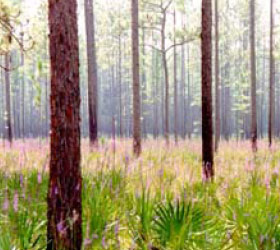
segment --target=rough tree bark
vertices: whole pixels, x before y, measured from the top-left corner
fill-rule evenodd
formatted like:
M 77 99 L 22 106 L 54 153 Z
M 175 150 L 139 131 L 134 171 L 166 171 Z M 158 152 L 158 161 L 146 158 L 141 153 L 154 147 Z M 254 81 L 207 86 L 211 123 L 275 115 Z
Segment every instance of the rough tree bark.
M 257 152 L 257 119 L 256 98 L 256 62 L 255 41 L 255 0 L 250 0 L 250 43 L 251 49 L 250 47 L 251 73 L 251 136 L 252 148 L 253 152 Z
M 80 148 L 80 99 L 79 76 L 79 57 L 78 38 L 77 13 L 77 4 L 76 0 L 49 0 L 50 57 L 51 63 L 51 145 L 50 176 L 48 194 L 48 209 L 47 216 L 48 220 L 47 235 L 47 250 L 77 250 L 81 249 L 82 241 L 82 223 L 81 194 L 82 182 L 80 164 L 81 155 Z
M 138 0 L 132 0 L 131 2 L 132 12 L 131 10 L 132 20 L 132 50 L 133 72 L 133 147 L 134 155 L 138 157 L 141 153 L 141 122 L 140 115 L 141 117 L 140 104 L 140 87 L 139 64 L 139 30 L 138 26 L 139 26 Z
M 201 44 L 202 58 L 202 135 L 203 167 L 203 174 L 206 180 L 210 180 L 214 177 L 213 154 L 212 115 L 212 65 L 211 63 L 212 55 L 212 5 L 211 0 L 202 0 L 202 32 L 201 36 L 202 40 Z
M 274 134 L 275 116 L 275 68 L 274 47 L 274 0 L 271 0 L 270 17 L 270 78 L 269 99 L 269 124 L 268 128 L 269 146 L 270 147 L 272 146 L 272 142 Z
M 91 146 L 97 146 L 98 142 L 98 83 L 97 70 L 96 53 L 95 34 L 94 13 L 93 4 L 93 0 L 85 0 L 84 6 L 85 8 L 85 21 L 86 27 L 87 49 L 88 75 L 88 100 L 89 122 L 89 137 Z
M 215 87 L 215 151 L 217 152 L 218 150 L 220 138 L 220 81 L 219 62 L 219 16 L 218 9 L 219 5 L 218 0 L 215 0 L 215 82 L 216 80 Z

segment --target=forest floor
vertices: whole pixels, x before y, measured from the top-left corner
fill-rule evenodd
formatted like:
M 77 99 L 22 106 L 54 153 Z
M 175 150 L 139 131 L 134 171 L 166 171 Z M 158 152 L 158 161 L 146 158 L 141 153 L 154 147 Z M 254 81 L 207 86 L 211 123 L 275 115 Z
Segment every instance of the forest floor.
M 180 142 L 178 146 L 172 145 L 167 149 L 164 141 L 146 140 L 143 146 L 143 153 L 139 159 L 134 159 L 131 153 L 131 140 L 118 140 L 114 143 L 103 139 L 97 152 L 90 152 L 86 142 L 82 145 L 83 204 L 84 249 L 119 249 L 123 250 L 142 249 L 178 250 L 185 249 L 217 250 L 222 249 L 255 249 L 265 250 L 280 249 L 280 184 L 280 157 L 279 142 L 269 151 L 266 140 L 259 142 L 259 152 L 255 155 L 251 154 L 250 142 L 221 142 L 220 150 L 215 159 L 215 169 L 216 175 L 214 183 L 204 183 L 201 176 L 201 144 L 199 140 Z M 46 244 L 46 202 L 48 175 L 49 147 L 47 142 L 29 141 L 15 142 L 12 148 L 0 146 L 0 250 L 44 249 Z

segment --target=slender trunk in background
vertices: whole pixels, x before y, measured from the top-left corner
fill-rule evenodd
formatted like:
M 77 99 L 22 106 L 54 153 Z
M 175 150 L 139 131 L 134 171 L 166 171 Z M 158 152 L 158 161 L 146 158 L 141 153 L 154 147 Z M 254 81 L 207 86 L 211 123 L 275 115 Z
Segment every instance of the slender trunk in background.
M 158 90 L 158 57 L 157 52 L 158 51 L 154 50 L 152 52 L 152 60 L 151 75 L 153 86 L 152 90 L 153 108 L 153 115 L 152 119 L 153 125 L 153 138 L 156 139 L 158 135 L 158 111 L 157 107 L 158 101 L 157 102 Z M 152 38 L 153 44 L 155 40 L 154 38 L 154 34 L 152 31 Z
M 139 31 L 138 24 L 139 20 L 138 5 L 138 0 L 132 0 L 131 5 L 132 9 L 131 13 L 132 17 L 132 50 L 133 72 L 133 147 L 134 155 L 138 157 L 141 153 L 141 122 L 140 115 L 141 117 L 140 104 L 140 87 L 139 64 Z
M 166 17 L 166 10 L 164 10 L 162 14 L 163 15 L 162 19 L 161 36 L 161 42 L 162 60 L 164 72 L 165 88 L 165 124 L 164 129 L 165 129 L 164 133 L 167 146 L 168 144 L 169 146 L 169 75 L 167 62 L 167 58 L 165 44 L 165 37 Z
M 175 143 L 177 146 L 178 142 L 178 97 L 177 80 L 177 54 L 175 43 L 176 45 L 176 10 L 174 10 L 174 47 L 174 131 Z
M 219 66 L 220 68 L 219 61 L 219 15 L 218 11 L 219 9 L 218 0 L 215 0 L 215 82 L 215 131 L 215 151 L 217 152 L 218 150 L 220 138 L 220 79 Z
M 202 36 L 201 34 L 202 41 L 201 45 L 202 55 L 202 132 L 203 170 L 203 174 L 206 180 L 213 179 L 214 175 L 213 149 L 212 118 L 212 61 L 211 63 L 212 57 L 212 5 L 211 0 L 202 0 Z
M 185 73 L 186 75 L 185 66 L 185 45 L 182 45 L 181 50 L 181 76 L 182 92 L 183 90 L 182 97 L 182 124 L 183 122 L 182 131 L 182 138 L 185 139 L 186 133 L 186 88 L 185 83 L 186 85 Z M 189 113 L 189 110 L 188 111 Z
M 20 65 L 21 63 L 21 69 L 22 73 L 21 80 L 22 89 L 21 96 L 21 109 L 22 107 L 21 116 L 22 121 L 21 133 L 23 141 L 24 143 L 25 139 L 25 70 L 24 66 L 25 62 L 24 53 L 21 49 L 21 60 Z M 23 45 L 24 36 L 24 34 L 22 31 L 21 34 L 21 41 Z
M 274 47 L 274 0 L 271 0 L 270 17 L 270 77 L 269 98 L 269 124 L 268 128 L 269 146 L 270 147 L 272 146 L 272 142 L 274 134 L 275 118 L 275 68 Z
M 123 123 L 122 118 L 123 114 L 122 114 L 123 109 L 122 96 L 122 54 L 121 37 L 121 21 L 120 8 L 119 10 L 119 27 L 118 44 L 119 53 L 118 56 L 118 64 L 119 66 L 118 71 L 119 83 L 118 81 L 119 89 L 119 133 L 120 137 L 123 137 Z
M 256 98 L 256 62 L 255 41 L 255 0 L 250 0 L 250 44 L 251 48 L 250 49 L 251 53 L 250 57 L 251 63 L 251 136 L 252 148 L 253 152 L 257 152 L 257 119 Z
M 17 103 L 17 89 L 18 79 L 19 78 L 15 77 L 17 79 L 12 80 L 12 83 L 10 83 L 11 93 L 11 104 L 12 112 L 11 110 L 12 118 L 12 125 L 13 137 L 16 139 L 18 137 L 17 122 L 17 109 L 16 111 Z M 17 56 L 16 52 L 17 51 L 13 50 L 10 55 L 10 59 L 12 62 L 12 58 L 16 58 Z M 17 71 L 16 74 L 18 73 Z
M 188 119 L 187 118 L 188 127 L 187 125 L 188 131 L 188 139 L 191 139 L 193 128 L 193 118 L 191 102 L 191 86 L 190 63 L 190 52 L 189 45 L 187 45 L 187 59 L 188 79 L 188 83 L 187 90 L 188 88 L 187 103 L 187 110 L 188 112 L 187 117 Z
M 10 96 L 11 92 L 10 81 L 10 71 L 9 73 L 10 68 L 10 64 L 11 58 L 9 53 L 7 52 L 5 55 L 5 84 L 6 108 L 6 132 L 7 138 L 11 147 L 13 140 L 12 128 L 11 115 L 11 100 Z
M 33 124 L 33 116 L 35 109 L 34 104 L 33 106 L 34 94 L 33 82 L 32 81 L 30 82 L 29 83 L 31 89 L 30 91 L 29 108 L 30 115 L 29 118 L 29 133 L 28 137 L 34 138 L 34 128 L 35 124 Z M 36 63 L 34 58 L 33 57 L 32 73 L 35 80 L 36 70 Z
M 97 69 L 96 54 L 95 31 L 93 1 L 94 0 L 85 0 L 84 6 L 85 8 L 85 21 L 86 27 L 87 49 L 87 55 L 88 77 L 88 100 L 89 122 L 89 137 L 91 146 L 97 146 L 98 142 L 98 84 Z
M 142 78 L 141 76 L 142 84 L 141 92 L 142 94 L 142 98 L 141 109 L 142 117 L 143 135 L 145 139 L 147 135 L 147 113 L 146 115 L 147 110 L 146 106 L 148 101 L 147 100 L 147 96 L 146 77 L 146 58 L 145 60 L 146 55 L 146 51 L 145 46 L 142 46 Z M 145 30 L 143 27 L 142 32 L 142 43 L 145 44 Z
M 263 51 L 262 49 L 263 54 L 262 59 L 262 74 L 261 87 L 261 91 L 262 95 L 261 96 L 260 113 L 261 120 L 260 123 L 260 133 L 262 140 L 264 137 L 264 129 L 266 121 L 265 116 L 266 113 L 265 112 L 266 109 L 264 103 L 265 105 L 265 92 L 266 94 L 265 88 L 266 70 L 266 60 L 265 56 L 266 52 L 266 42 L 264 38 L 263 47 Z
M 119 133 L 120 137 L 123 137 L 123 127 L 122 114 L 123 106 L 122 108 L 123 103 L 122 102 L 122 65 L 121 50 L 121 46 L 119 46 L 119 77 L 118 76 L 119 82 L 118 81 L 119 89 Z
M 80 250 L 82 247 L 82 206 L 81 201 L 82 181 L 80 163 L 81 158 L 80 143 L 80 98 L 79 75 L 79 55 L 78 36 L 77 13 L 77 4 L 76 0 L 49 0 L 50 59 L 51 65 L 51 150 L 49 188 L 48 191 L 48 209 L 47 216 L 48 220 L 47 229 L 47 250 Z
M 160 88 L 159 83 L 161 79 L 161 73 L 159 63 L 160 57 L 159 59 L 159 54 L 156 50 L 155 52 L 155 112 L 155 131 L 156 139 L 159 135 L 160 131 L 160 126 L 159 128 L 160 122 L 159 116 L 160 110 L 159 112 L 160 107 L 159 106 L 160 102 L 159 97 L 160 99 Z
M 156 54 L 156 64 L 155 81 L 155 113 L 155 131 L 156 139 L 159 135 L 159 117 L 159 106 L 158 108 L 159 100 L 159 79 L 160 79 L 158 67 L 158 54 Z
M 162 71 L 162 75 L 160 81 L 161 79 L 161 84 L 160 88 L 161 94 L 161 119 L 162 117 L 161 122 L 161 134 L 164 138 L 165 132 L 165 97 L 164 88 L 165 84 L 164 79 L 164 71 Z M 162 60 L 162 53 L 161 55 L 161 62 Z

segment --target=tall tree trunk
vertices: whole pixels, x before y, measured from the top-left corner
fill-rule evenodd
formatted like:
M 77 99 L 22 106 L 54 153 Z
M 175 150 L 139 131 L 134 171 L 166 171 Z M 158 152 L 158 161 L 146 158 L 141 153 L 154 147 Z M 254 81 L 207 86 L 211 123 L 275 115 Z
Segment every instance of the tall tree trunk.
M 266 121 L 265 116 L 266 113 L 265 112 L 266 109 L 264 103 L 265 105 L 265 88 L 266 70 L 266 57 L 265 59 L 266 48 L 265 47 L 266 43 L 264 38 L 263 46 L 263 50 L 262 65 L 262 75 L 261 86 L 261 90 L 262 96 L 261 94 L 260 112 L 260 132 L 261 138 L 264 138 L 263 131 L 264 133 L 264 126 Z
M 77 13 L 77 4 L 76 0 L 49 0 L 50 51 L 51 69 L 51 147 L 50 174 L 48 194 L 48 209 L 47 250 L 79 250 L 82 246 L 82 214 L 81 197 L 82 181 L 80 163 L 81 158 L 80 145 L 80 99 L 79 76 L 79 57 L 78 36 Z
M 33 82 L 31 80 L 29 83 L 31 90 L 30 90 L 29 107 L 29 134 L 28 136 L 32 138 L 33 138 L 34 134 L 34 130 L 35 124 L 33 124 L 33 117 L 35 109 L 34 104 L 33 106 L 34 94 Z M 36 72 L 36 66 L 35 59 L 33 59 L 32 66 L 32 73 L 35 78 Z
M 217 152 L 218 150 L 220 138 L 220 77 L 219 66 L 220 68 L 219 61 L 219 15 L 218 11 L 219 9 L 218 0 L 215 0 L 215 82 L 216 80 L 215 87 L 215 151 Z
M 212 66 L 211 62 L 212 56 L 212 9 L 212 5 L 211 0 L 202 0 L 202 41 L 201 45 L 202 55 L 202 135 L 203 167 L 203 173 L 206 180 L 212 179 L 214 177 L 213 154 L 212 116 Z
M 191 102 L 191 83 L 190 66 L 190 49 L 188 44 L 187 46 L 187 65 L 188 81 L 187 90 L 188 88 L 187 101 L 187 113 L 188 111 L 187 118 L 188 118 L 187 121 L 188 127 L 187 125 L 188 135 L 188 139 L 191 139 L 191 137 L 193 130 L 193 118 Z M 184 115 L 185 117 L 185 114 Z
M 159 72 L 158 67 L 158 52 L 155 50 L 153 50 L 152 53 L 152 64 L 151 71 L 153 86 L 153 116 L 152 120 L 153 124 L 153 137 L 155 140 L 158 136 L 159 128 L 158 109 L 158 96 L 159 92 L 158 85 Z M 153 32 L 152 34 L 152 39 L 153 43 L 155 41 L 154 34 Z
M 174 32 L 174 131 L 175 143 L 177 146 L 178 142 L 178 96 L 177 79 L 177 58 L 176 43 L 176 11 L 174 8 L 174 28 L 173 26 Z
M 185 65 L 185 45 L 182 45 L 181 50 L 181 78 L 182 92 L 183 90 L 182 97 L 182 131 L 182 135 L 183 139 L 185 139 L 186 133 L 186 81 L 185 74 L 186 76 Z M 189 113 L 189 110 L 188 111 Z
M 94 15 L 93 4 L 93 0 L 85 0 L 84 7 L 85 5 L 85 19 L 86 27 L 87 47 L 87 51 L 88 73 L 88 99 L 89 121 L 89 134 L 90 142 L 91 146 L 97 146 L 98 140 L 98 88 L 98 84 L 96 55 L 95 32 Z
M 119 68 L 118 67 L 119 73 L 119 84 L 118 82 L 119 88 L 119 134 L 121 138 L 123 135 L 123 119 L 122 121 L 123 112 L 122 94 L 122 57 L 121 40 L 121 35 L 119 35 L 119 56 L 118 60 Z
M 270 13 L 271 17 L 270 18 L 270 78 L 269 99 L 269 124 L 268 128 L 269 146 L 270 148 L 272 145 L 272 140 L 274 135 L 275 115 L 275 68 L 274 47 L 274 0 L 271 0 L 271 8 Z
M 250 0 L 250 30 L 251 60 L 251 136 L 252 148 L 253 152 L 257 152 L 257 119 L 256 98 L 256 62 L 255 41 L 255 0 Z
M 131 5 L 132 3 L 132 9 L 131 13 L 132 17 L 132 47 L 133 75 L 133 147 L 134 155 L 139 156 L 141 153 L 141 122 L 140 115 L 141 117 L 140 104 L 140 89 L 139 62 L 139 31 L 138 24 L 139 20 L 138 5 L 138 0 L 132 0 Z
M 164 133 L 167 146 L 168 144 L 169 146 L 169 75 L 167 61 L 166 49 L 165 41 L 165 37 L 166 17 L 166 10 L 164 10 L 162 14 L 163 14 L 162 20 L 161 35 L 161 42 L 162 60 L 164 72 L 165 88 L 165 124 L 164 129 L 165 129 Z
M 123 110 L 122 93 L 122 46 L 121 41 L 122 43 L 121 34 L 121 28 L 122 30 L 121 24 L 121 20 L 120 5 L 119 7 L 119 25 L 118 46 L 119 53 L 118 54 L 118 76 L 119 96 L 119 133 L 120 137 L 123 137 L 123 120 L 122 118 L 123 114 Z
M 142 73 L 141 77 L 142 85 L 141 92 L 142 96 L 141 111 L 142 115 L 142 119 L 143 135 L 145 139 L 147 135 L 147 106 L 146 108 L 147 102 L 147 95 L 146 76 L 146 51 L 145 46 L 142 46 Z M 143 27 L 142 32 L 142 43 L 145 44 L 145 30 Z
M 5 55 L 5 84 L 6 108 L 6 128 L 7 138 L 10 144 L 10 146 L 12 145 L 13 137 L 12 131 L 11 112 L 11 100 L 10 96 L 11 92 L 10 81 L 10 64 L 11 58 L 9 53 L 8 51 Z
M 21 133 L 23 141 L 25 140 L 25 71 L 24 66 L 25 62 L 24 53 L 25 52 L 21 51 L 21 68 L 22 72 L 21 81 L 22 88 L 21 97 L 21 120 L 22 124 Z M 22 44 L 24 40 L 24 34 L 25 33 L 21 32 L 21 40 Z

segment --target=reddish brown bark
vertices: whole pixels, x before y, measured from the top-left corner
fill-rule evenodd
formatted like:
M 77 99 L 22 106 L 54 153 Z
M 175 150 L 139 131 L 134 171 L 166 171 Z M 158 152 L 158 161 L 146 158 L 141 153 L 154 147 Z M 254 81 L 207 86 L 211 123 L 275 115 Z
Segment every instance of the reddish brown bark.
M 211 0 L 202 0 L 202 36 L 201 34 L 202 41 L 201 45 L 202 57 L 202 140 L 203 162 L 203 173 L 206 179 L 206 180 L 214 178 L 213 145 L 213 141 L 212 114 L 212 66 L 211 62 L 212 56 L 212 31 L 211 33 L 212 25 L 212 6 Z
M 54 250 L 59 249 L 76 250 L 81 249 L 82 242 L 81 213 L 81 192 L 82 182 L 80 166 L 80 100 L 79 77 L 79 61 L 78 38 L 77 15 L 77 5 L 76 0 L 49 0 L 49 17 L 50 39 L 51 79 L 51 146 L 50 175 L 48 195 L 48 228 L 47 233 L 48 243 L 47 250 Z
M 131 5 L 132 3 L 132 42 L 133 76 L 133 146 L 134 154 L 138 157 L 141 153 L 141 122 L 140 117 L 141 113 L 140 108 L 140 83 L 139 78 L 140 80 L 139 73 L 139 33 L 138 24 L 139 20 L 138 5 L 138 0 L 132 0 Z

